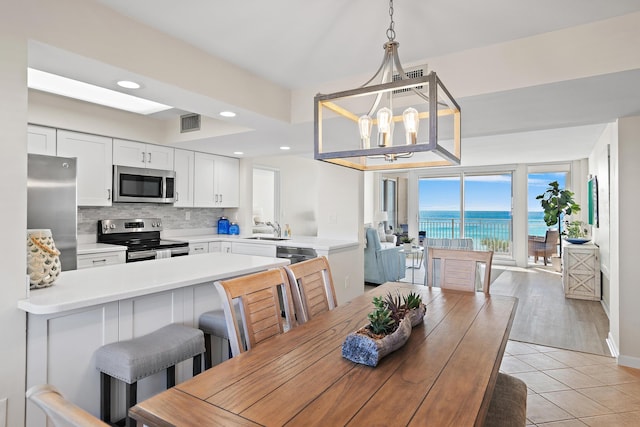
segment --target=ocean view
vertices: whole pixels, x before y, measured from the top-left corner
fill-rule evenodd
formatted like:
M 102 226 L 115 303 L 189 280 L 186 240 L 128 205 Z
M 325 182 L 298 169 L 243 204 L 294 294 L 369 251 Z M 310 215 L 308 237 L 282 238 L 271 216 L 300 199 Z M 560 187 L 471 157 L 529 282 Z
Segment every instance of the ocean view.
M 466 211 L 465 216 L 465 235 L 479 241 L 486 238 L 505 240 L 511 240 L 512 226 L 511 227 L 512 216 L 510 211 Z M 428 237 L 444 238 L 449 237 L 460 237 L 460 211 L 432 210 L 420 210 L 419 215 L 419 229 L 426 231 Z M 528 235 L 534 235 L 543 236 L 548 228 L 544 221 L 544 211 L 529 211 L 528 216 Z

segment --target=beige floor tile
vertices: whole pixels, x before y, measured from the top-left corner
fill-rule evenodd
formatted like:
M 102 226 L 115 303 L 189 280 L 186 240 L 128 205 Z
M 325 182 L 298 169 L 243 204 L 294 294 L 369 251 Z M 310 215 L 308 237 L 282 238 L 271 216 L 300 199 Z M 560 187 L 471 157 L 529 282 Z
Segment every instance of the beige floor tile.
M 522 361 L 514 356 L 504 356 L 500 367 L 500 371 L 509 374 L 521 372 L 529 372 L 536 371 L 536 368 Z
M 603 387 L 587 388 L 578 390 L 578 392 L 616 412 L 640 411 L 640 400 L 627 394 L 622 392 L 611 386 L 607 386 Z
M 601 363 L 608 359 L 600 356 L 590 355 L 583 353 L 566 350 L 559 350 L 545 353 L 547 355 L 569 366 L 575 367 L 582 366 L 588 366 L 596 364 Z M 599 359 L 601 357 L 604 359 Z
M 537 344 L 529 344 L 531 347 L 535 348 L 538 352 L 543 353 L 554 351 L 558 351 L 559 349 L 554 347 L 550 347 Z
M 586 418 L 582 418 L 581 421 L 591 427 L 636 427 L 640 426 L 640 412 L 627 412 L 625 413 L 613 414 Z
M 592 400 L 586 396 L 574 390 L 567 390 L 558 392 L 544 393 L 540 395 L 576 418 L 587 417 L 613 413 L 612 410 Z
M 616 389 L 636 398 L 636 399 L 640 399 L 640 382 L 632 382 L 634 383 L 629 383 L 621 384 L 614 386 Z
M 554 422 L 537 424 L 538 427 L 585 427 L 586 425 L 581 421 L 577 419 L 569 419 L 571 420 L 566 420 Z
M 563 368 L 567 368 L 567 365 L 543 353 L 538 353 L 534 354 L 530 354 L 520 355 L 514 356 L 518 359 L 534 367 L 539 370 L 556 369 Z
M 534 354 L 538 352 L 534 347 L 529 344 L 516 341 L 509 340 L 507 343 L 506 350 L 510 355 L 527 354 Z
M 527 420 L 536 424 L 555 421 L 568 420 L 574 418 L 572 415 L 562 409 L 541 396 L 536 394 L 528 395 L 527 400 Z
M 537 372 L 514 373 L 513 376 L 519 378 L 525 382 L 528 388 L 537 393 L 540 393 L 556 391 L 568 390 L 571 388 L 566 385 L 547 375 L 542 372 L 536 371 Z
M 544 370 L 543 372 L 547 375 L 561 382 L 574 389 L 592 387 L 596 387 L 604 385 L 602 382 L 573 368 L 565 368 L 559 369 Z
M 592 365 L 590 366 L 576 367 L 577 370 L 597 380 L 606 385 L 622 384 L 632 382 L 640 382 L 640 377 L 637 377 L 621 367 L 615 366 Z

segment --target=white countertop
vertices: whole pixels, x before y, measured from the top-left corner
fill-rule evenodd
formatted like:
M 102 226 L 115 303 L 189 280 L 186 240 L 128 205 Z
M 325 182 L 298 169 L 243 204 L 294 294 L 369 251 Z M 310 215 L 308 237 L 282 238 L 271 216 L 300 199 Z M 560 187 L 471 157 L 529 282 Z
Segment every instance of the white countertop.
M 179 240 L 186 241 L 190 243 L 199 243 L 217 241 L 238 242 L 277 246 L 290 246 L 306 248 L 312 248 L 318 250 L 325 250 L 329 251 L 346 248 L 354 246 L 358 246 L 358 242 L 354 240 L 349 240 L 329 239 L 310 236 L 295 236 L 289 239 L 281 240 L 267 240 L 251 239 L 252 236 L 244 235 L 237 236 L 213 234 L 185 235 L 172 235 L 166 240 Z
M 31 290 L 28 299 L 18 300 L 18 308 L 33 314 L 52 314 L 159 292 L 223 279 L 290 264 L 286 259 L 224 253 L 206 253 L 194 255 L 107 266 L 96 269 L 87 269 L 62 272 L 53 285 L 47 288 Z
M 126 251 L 127 247 L 125 246 L 109 244 L 97 243 L 87 243 L 85 244 L 79 244 L 77 248 L 77 254 L 80 255 L 92 254 L 96 253 L 113 252 Z

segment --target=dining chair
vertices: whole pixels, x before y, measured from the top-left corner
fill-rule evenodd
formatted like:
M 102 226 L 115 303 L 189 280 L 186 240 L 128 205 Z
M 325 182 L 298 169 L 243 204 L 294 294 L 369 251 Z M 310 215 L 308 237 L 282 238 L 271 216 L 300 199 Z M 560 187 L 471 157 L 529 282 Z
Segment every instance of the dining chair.
M 294 313 L 287 274 L 283 268 L 278 268 L 214 283 L 221 297 L 228 332 L 232 355 L 235 357 L 241 353 L 250 349 L 261 342 L 296 326 L 296 321 L 293 314 Z M 242 336 L 240 332 L 240 324 L 243 328 L 246 347 L 242 344 Z M 239 314 L 234 308 L 234 300 L 239 300 Z M 283 307 L 280 306 L 278 290 L 281 289 Z M 281 317 L 284 311 L 285 319 Z
M 301 262 L 289 265 L 284 267 L 288 277 L 291 288 L 297 323 L 301 325 L 319 314 L 333 309 L 337 306 L 337 302 L 335 290 L 329 263 L 326 257 L 322 256 Z
M 479 270 L 479 266 L 484 265 L 484 273 L 482 281 L 482 290 L 487 294 L 489 293 L 491 269 L 493 251 L 479 251 L 457 250 L 434 248 L 428 248 L 427 263 L 428 261 L 429 270 L 427 281 L 429 287 L 434 286 L 433 273 L 434 260 L 440 260 L 440 287 L 444 289 L 448 289 L 472 292 L 476 291 L 477 275 Z
M 60 392 L 53 386 L 48 384 L 42 384 L 31 387 L 26 393 L 26 397 L 44 411 L 44 412 L 55 427 L 108 427 L 109 425 L 64 398 Z

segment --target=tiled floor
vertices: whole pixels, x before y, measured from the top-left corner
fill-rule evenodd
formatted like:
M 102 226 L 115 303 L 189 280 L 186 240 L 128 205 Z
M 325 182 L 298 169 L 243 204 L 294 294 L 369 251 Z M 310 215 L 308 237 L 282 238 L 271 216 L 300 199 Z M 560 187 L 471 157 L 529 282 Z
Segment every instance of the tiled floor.
M 589 426 L 635 426 L 640 426 L 640 370 L 618 366 L 613 358 L 513 341 L 509 341 L 502 362 L 501 371 L 522 379 L 528 385 L 527 413 L 527 426 L 547 426 L 566 427 Z

